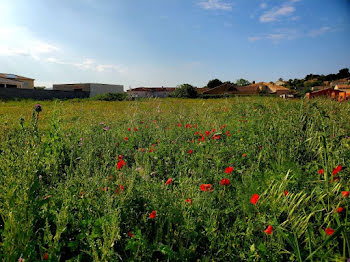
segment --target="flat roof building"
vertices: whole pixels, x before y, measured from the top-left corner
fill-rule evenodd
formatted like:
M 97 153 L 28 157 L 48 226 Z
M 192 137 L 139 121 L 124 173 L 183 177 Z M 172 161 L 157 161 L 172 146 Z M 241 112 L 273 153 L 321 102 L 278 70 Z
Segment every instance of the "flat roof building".
M 53 86 L 53 90 L 70 91 L 74 92 L 81 91 L 87 92 L 89 93 L 89 97 L 91 97 L 102 94 L 111 93 L 123 93 L 124 89 L 123 85 L 99 84 L 101 83 L 78 83 L 74 84 L 54 84 Z

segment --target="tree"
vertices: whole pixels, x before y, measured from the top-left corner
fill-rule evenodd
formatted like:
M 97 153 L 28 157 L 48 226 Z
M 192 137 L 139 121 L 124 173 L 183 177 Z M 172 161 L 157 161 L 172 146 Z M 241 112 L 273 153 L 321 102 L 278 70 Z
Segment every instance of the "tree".
M 173 97 L 177 97 L 179 98 L 183 97 L 190 98 L 194 98 L 198 97 L 197 89 L 191 85 L 189 84 L 184 84 L 180 85 L 173 91 L 171 95 Z
M 217 79 L 212 79 L 214 80 L 210 80 L 207 85 L 208 88 L 214 88 L 223 84 L 223 82 L 221 80 Z
M 245 86 L 250 84 L 250 82 L 249 81 L 242 78 L 236 81 L 236 83 L 237 86 Z
M 279 78 L 278 81 L 283 81 L 283 78 Z
M 337 76 L 339 79 L 350 77 L 349 70 L 348 68 L 344 68 L 338 71 L 340 72 L 337 74 Z

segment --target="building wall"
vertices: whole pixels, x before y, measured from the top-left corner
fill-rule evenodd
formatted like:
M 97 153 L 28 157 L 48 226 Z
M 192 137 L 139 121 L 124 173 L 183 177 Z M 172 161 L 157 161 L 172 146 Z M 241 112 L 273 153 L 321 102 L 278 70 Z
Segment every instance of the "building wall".
M 80 91 L 90 92 L 90 84 L 80 83 L 82 84 L 57 84 L 53 85 L 53 90 L 69 91 L 82 90 Z
M 23 83 L 21 88 L 26 89 L 34 89 L 34 80 L 24 79 L 19 79 L 17 80 Z
M 91 83 L 90 86 L 90 97 L 91 97 L 102 94 L 109 93 L 122 93 L 124 92 L 123 85 L 118 85 L 100 84 L 95 84 Z

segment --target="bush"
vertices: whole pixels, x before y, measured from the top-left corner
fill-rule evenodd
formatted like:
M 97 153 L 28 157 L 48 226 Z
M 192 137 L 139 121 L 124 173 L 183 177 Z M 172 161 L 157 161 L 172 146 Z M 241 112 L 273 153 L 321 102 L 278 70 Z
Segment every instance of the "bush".
M 183 98 L 194 98 L 198 97 L 197 89 L 196 88 L 189 84 L 183 84 L 179 86 L 178 86 L 175 90 L 171 95 L 172 97 Z
M 103 94 L 92 97 L 91 100 L 108 101 L 121 101 L 126 100 L 127 96 L 127 94 L 125 93 L 105 93 L 107 94 Z

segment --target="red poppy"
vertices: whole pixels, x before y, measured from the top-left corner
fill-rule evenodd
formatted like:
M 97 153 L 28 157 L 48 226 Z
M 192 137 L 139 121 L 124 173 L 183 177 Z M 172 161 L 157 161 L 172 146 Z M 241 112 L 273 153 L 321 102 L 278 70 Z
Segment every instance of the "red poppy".
M 221 136 L 219 135 L 214 135 L 212 138 L 215 140 L 217 140 L 221 138 Z
M 231 167 L 227 167 L 225 170 L 225 173 L 230 174 L 234 171 L 234 167 L 230 166 Z
M 343 166 L 339 165 L 335 168 L 334 168 L 332 173 L 334 177 L 339 171 L 343 170 L 342 169 L 342 167 Z
M 188 203 L 192 204 L 193 200 L 189 198 L 188 197 L 185 201 Z
M 254 194 L 251 198 L 250 202 L 255 205 L 256 205 L 256 204 L 258 201 L 260 197 L 258 194 Z
M 346 198 L 349 197 L 349 191 L 342 191 L 342 193 L 340 194 L 344 195 L 342 196 Z
M 169 178 L 166 182 L 167 185 L 171 184 L 173 180 L 172 178 Z
M 149 152 L 154 152 L 155 150 L 155 148 L 151 148 L 150 147 Z
M 191 154 L 193 153 L 193 150 L 189 150 L 188 153 Z
M 197 131 L 196 130 L 195 135 L 198 135 L 200 133 Z
M 130 230 L 128 233 L 128 236 L 132 238 L 134 236 Z
M 138 122 L 141 124 L 142 124 L 145 122 L 143 121 Z
M 131 131 L 131 128 L 128 128 L 128 131 Z
M 222 179 L 220 182 L 221 185 L 226 186 L 230 185 L 230 181 L 229 180 L 225 178 L 226 179 Z
M 124 166 L 126 166 L 126 162 L 124 160 L 120 159 L 117 164 L 117 169 L 119 170 Z
M 340 206 L 337 210 L 338 213 L 341 213 L 343 210 L 342 206 L 341 208 Z
M 269 235 L 272 233 L 273 229 L 273 228 L 270 224 L 264 232 Z
M 284 190 L 284 195 L 286 196 L 290 193 L 286 190 L 288 189 Z
M 320 169 L 319 171 L 318 169 L 318 174 L 320 174 L 320 175 L 324 174 L 324 169 Z
M 45 253 L 43 260 L 48 260 L 48 253 Z
M 84 192 L 83 190 L 80 194 L 80 198 L 83 198 L 84 194 Z
M 127 141 L 128 139 L 128 137 L 124 137 L 124 140 Z
M 103 191 L 105 192 L 108 191 L 108 187 L 103 187 L 102 190 Z
M 156 211 L 152 211 L 149 216 L 151 220 L 152 219 L 156 218 Z
M 134 128 L 135 133 L 137 130 L 138 132 L 138 128 Z
M 224 125 L 220 127 L 220 129 L 224 129 L 226 126 L 226 124 L 224 124 Z
M 179 122 L 177 126 L 179 127 L 182 127 L 182 124 L 180 123 Z
M 245 152 L 244 154 L 243 152 L 242 157 L 246 157 L 247 156 Z
M 210 135 L 211 131 L 205 131 L 205 135 L 208 136 Z
M 213 129 L 212 132 L 215 132 L 216 130 L 217 129 Z
M 325 231 L 326 234 L 330 236 L 334 233 L 334 230 L 331 228 L 326 228 Z
M 213 188 L 212 189 L 212 184 L 202 184 L 200 187 L 201 191 L 207 191 L 211 192 Z
M 119 185 L 119 189 L 117 186 L 115 193 L 119 193 L 119 190 L 124 191 L 124 186 L 123 185 Z

